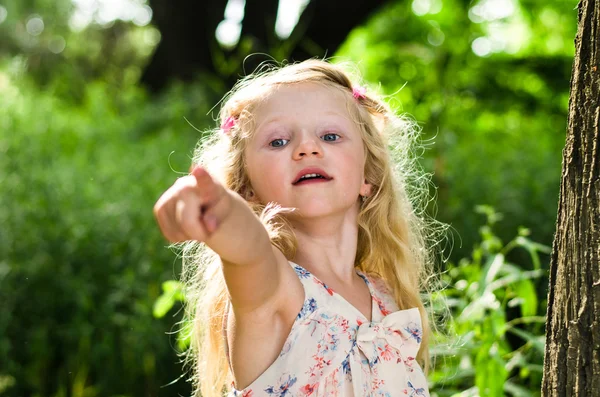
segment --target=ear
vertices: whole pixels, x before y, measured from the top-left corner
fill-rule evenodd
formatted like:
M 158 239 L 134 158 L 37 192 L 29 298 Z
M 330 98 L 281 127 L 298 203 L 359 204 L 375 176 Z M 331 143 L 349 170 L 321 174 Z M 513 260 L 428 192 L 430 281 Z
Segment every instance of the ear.
M 255 199 L 255 194 L 252 188 L 250 187 L 245 187 L 240 193 L 240 195 L 245 201 L 250 202 L 254 201 Z
M 251 203 L 259 203 L 258 197 L 256 195 L 253 189 L 249 189 L 249 190 L 246 194 L 246 201 L 250 202 Z
M 371 196 L 372 192 L 372 185 L 370 184 L 365 180 L 361 186 L 360 193 L 360 195 L 364 197 L 368 197 Z

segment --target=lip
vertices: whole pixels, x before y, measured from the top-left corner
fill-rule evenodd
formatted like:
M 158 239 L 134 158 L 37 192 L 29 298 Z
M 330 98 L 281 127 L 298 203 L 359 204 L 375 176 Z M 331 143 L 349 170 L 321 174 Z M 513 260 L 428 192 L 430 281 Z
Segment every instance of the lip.
M 296 176 L 293 182 L 291 183 L 294 185 L 298 183 L 301 177 L 307 174 L 318 174 L 324 177 L 326 181 L 333 179 L 333 178 L 329 176 L 326 172 L 319 168 L 313 167 L 309 167 L 301 170 Z

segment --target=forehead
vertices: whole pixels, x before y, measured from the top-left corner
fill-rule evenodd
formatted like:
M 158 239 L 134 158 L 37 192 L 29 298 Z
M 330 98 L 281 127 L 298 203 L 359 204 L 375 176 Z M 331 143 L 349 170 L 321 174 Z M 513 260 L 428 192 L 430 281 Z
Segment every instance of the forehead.
M 349 117 L 348 104 L 348 97 L 339 89 L 318 83 L 307 82 L 305 83 L 283 84 L 276 87 L 271 91 L 255 110 L 254 115 L 257 125 L 264 121 L 268 118 L 295 114 L 310 113 L 335 113 L 343 117 Z

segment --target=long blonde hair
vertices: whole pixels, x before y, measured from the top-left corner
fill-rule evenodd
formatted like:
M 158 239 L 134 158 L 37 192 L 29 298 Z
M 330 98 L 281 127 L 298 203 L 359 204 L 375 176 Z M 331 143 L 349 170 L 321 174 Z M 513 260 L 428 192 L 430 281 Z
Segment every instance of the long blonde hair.
M 297 245 L 293 232 L 285 220 L 285 211 L 274 205 L 259 204 L 252 200 L 252 185 L 245 168 L 245 147 L 254 130 L 252 113 L 277 86 L 307 82 L 322 84 L 346 94 L 349 113 L 358 126 L 362 136 L 366 158 L 365 178 L 372 186 L 372 195 L 361 205 L 358 221 L 359 232 L 355 266 L 364 272 L 384 280 L 400 309 L 418 307 L 421 313 L 423 328 L 422 343 L 417 358 L 426 371 L 429 365 L 428 343 L 431 329 L 419 292 L 427 289 L 426 282 L 432 273 L 431 249 L 427 245 L 429 231 L 424 209 L 427 204 L 429 181 L 417 165 L 415 153 L 418 131 L 414 122 L 398 116 L 383 102 L 370 93 L 353 98 L 353 90 L 356 86 L 342 67 L 321 60 L 310 60 L 261 72 L 241 80 L 226 98 L 220 113 L 221 123 L 231 116 L 237 120 L 235 126 L 226 134 L 217 129 L 200 141 L 194 155 L 193 164 L 201 164 L 227 187 L 246 199 L 265 225 L 273 242 L 289 260 L 293 260 Z M 198 242 L 188 242 L 183 245 L 183 278 L 186 283 L 187 316 L 192 322 L 191 347 L 187 353 L 194 371 L 192 377 L 196 396 L 199 392 L 205 397 L 220 397 L 232 381 L 224 346 L 223 324 L 228 296 L 218 256 Z

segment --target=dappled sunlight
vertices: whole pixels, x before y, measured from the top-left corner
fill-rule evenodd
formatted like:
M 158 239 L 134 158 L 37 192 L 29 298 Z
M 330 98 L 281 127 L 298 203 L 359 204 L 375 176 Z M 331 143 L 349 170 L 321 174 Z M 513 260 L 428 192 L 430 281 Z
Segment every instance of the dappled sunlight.
M 220 22 L 216 29 L 215 35 L 218 42 L 225 48 L 233 48 L 239 41 L 242 28 L 242 23 L 244 15 L 245 0 L 229 0 L 225 9 L 224 16 L 224 20 Z
M 469 17 L 473 22 L 480 23 L 485 21 L 489 22 L 510 17 L 515 13 L 517 5 L 516 4 L 516 0 L 481 0 L 469 9 Z
M 483 29 L 487 34 L 484 36 L 476 38 L 472 43 L 472 49 L 475 54 L 482 57 L 488 56 L 494 53 L 503 52 L 511 54 L 516 53 L 523 48 L 529 43 L 530 35 L 530 29 L 518 8 L 517 0 L 481 0 L 469 9 L 468 15 L 470 20 L 481 25 Z
M 443 0 L 413 0 L 412 5 L 412 9 L 415 14 L 419 16 L 423 16 L 427 14 L 435 14 L 439 13 L 442 9 L 443 5 Z
M 308 4 L 310 0 L 280 0 L 278 5 L 277 18 L 275 25 L 275 32 L 280 39 L 285 39 L 289 37 L 299 20 L 300 16 Z
M 147 4 L 146 0 L 72 0 L 75 9 L 70 19 L 70 25 L 73 30 L 81 30 L 88 26 L 90 23 L 95 22 L 104 25 L 110 24 L 116 20 L 130 21 L 139 26 L 144 26 L 151 22 L 152 16 L 152 10 Z
M 0 5 L 0 24 L 4 22 L 6 20 L 8 13 L 6 7 Z
M 233 48 L 239 41 L 242 28 L 242 23 L 244 16 L 244 8 L 246 4 L 245 0 L 229 0 L 225 9 L 224 18 L 218 25 L 215 33 L 218 42 L 225 48 Z M 281 39 L 287 39 L 295 28 L 303 11 L 308 4 L 309 0 L 280 0 L 278 6 L 274 33 Z

